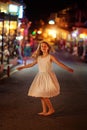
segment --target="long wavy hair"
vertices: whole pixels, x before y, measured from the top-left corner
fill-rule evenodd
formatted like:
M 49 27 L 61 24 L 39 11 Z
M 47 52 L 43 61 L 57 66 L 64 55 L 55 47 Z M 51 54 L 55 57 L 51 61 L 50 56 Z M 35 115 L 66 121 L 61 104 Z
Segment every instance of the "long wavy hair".
M 36 59 L 38 56 L 43 55 L 43 52 L 41 50 L 41 44 L 44 43 L 48 46 L 49 50 L 48 49 L 48 53 L 53 52 L 54 52 L 54 48 L 53 50 L 52 46 L 50 46 L 48 42 L 44 41 L 43 41 L 39 43 L 37 48 L 33 54 L 32 53 L 32 57 Z

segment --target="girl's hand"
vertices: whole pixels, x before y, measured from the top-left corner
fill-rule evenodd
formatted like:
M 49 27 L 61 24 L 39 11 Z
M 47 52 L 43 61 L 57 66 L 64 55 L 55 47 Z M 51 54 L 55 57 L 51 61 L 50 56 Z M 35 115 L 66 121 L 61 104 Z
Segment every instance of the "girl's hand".
M 69 73 L 70 72 L 74 72 L 74 70 L 70 68 L 68 68 Z
M 17 68 L 17 70 L 21 70 L 24 69 L 24 66 L 21 66 Z

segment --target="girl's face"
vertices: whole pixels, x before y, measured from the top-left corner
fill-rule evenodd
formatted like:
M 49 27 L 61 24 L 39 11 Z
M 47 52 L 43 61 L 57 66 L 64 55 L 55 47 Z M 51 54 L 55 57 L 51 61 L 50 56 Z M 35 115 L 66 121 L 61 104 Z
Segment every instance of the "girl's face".
M 49 51 L 49 48 L 47 44 L 45 43 L 41 43 L 41 50 L 44 54 L 45 53 Z

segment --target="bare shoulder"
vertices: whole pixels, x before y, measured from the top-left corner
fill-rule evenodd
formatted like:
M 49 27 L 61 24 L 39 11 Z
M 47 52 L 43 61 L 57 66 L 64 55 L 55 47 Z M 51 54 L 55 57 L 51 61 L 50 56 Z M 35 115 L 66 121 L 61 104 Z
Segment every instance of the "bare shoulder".
M 53 61 L 56 59 L 55 56 L 54 57 L 51 53 L 50 56 L 50 60 Z
M 60 61 L 53 55 L 50 55 L 50 60 L 55 63 L 58 64 L 59 64 Z
M 50 56 L 50 58 L 54 58 L 55 57 L 51 54 L 49 54 Z

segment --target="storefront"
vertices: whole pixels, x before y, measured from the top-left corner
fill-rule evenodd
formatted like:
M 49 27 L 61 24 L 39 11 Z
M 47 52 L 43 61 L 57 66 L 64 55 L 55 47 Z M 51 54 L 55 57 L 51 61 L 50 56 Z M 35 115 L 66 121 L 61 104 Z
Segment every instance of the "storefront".
M 3 66 L 5 65 L 3 64 L 9 64 L 10 58 L 13 58 L 14 52 L 14 40 L 16 39 L 19 19 L 21 19 L 23 16 L 23 6 L 17 3 L 13 2 L 8 2 L 6 3 L 0 2 L 0 66 L 4 65 Z

